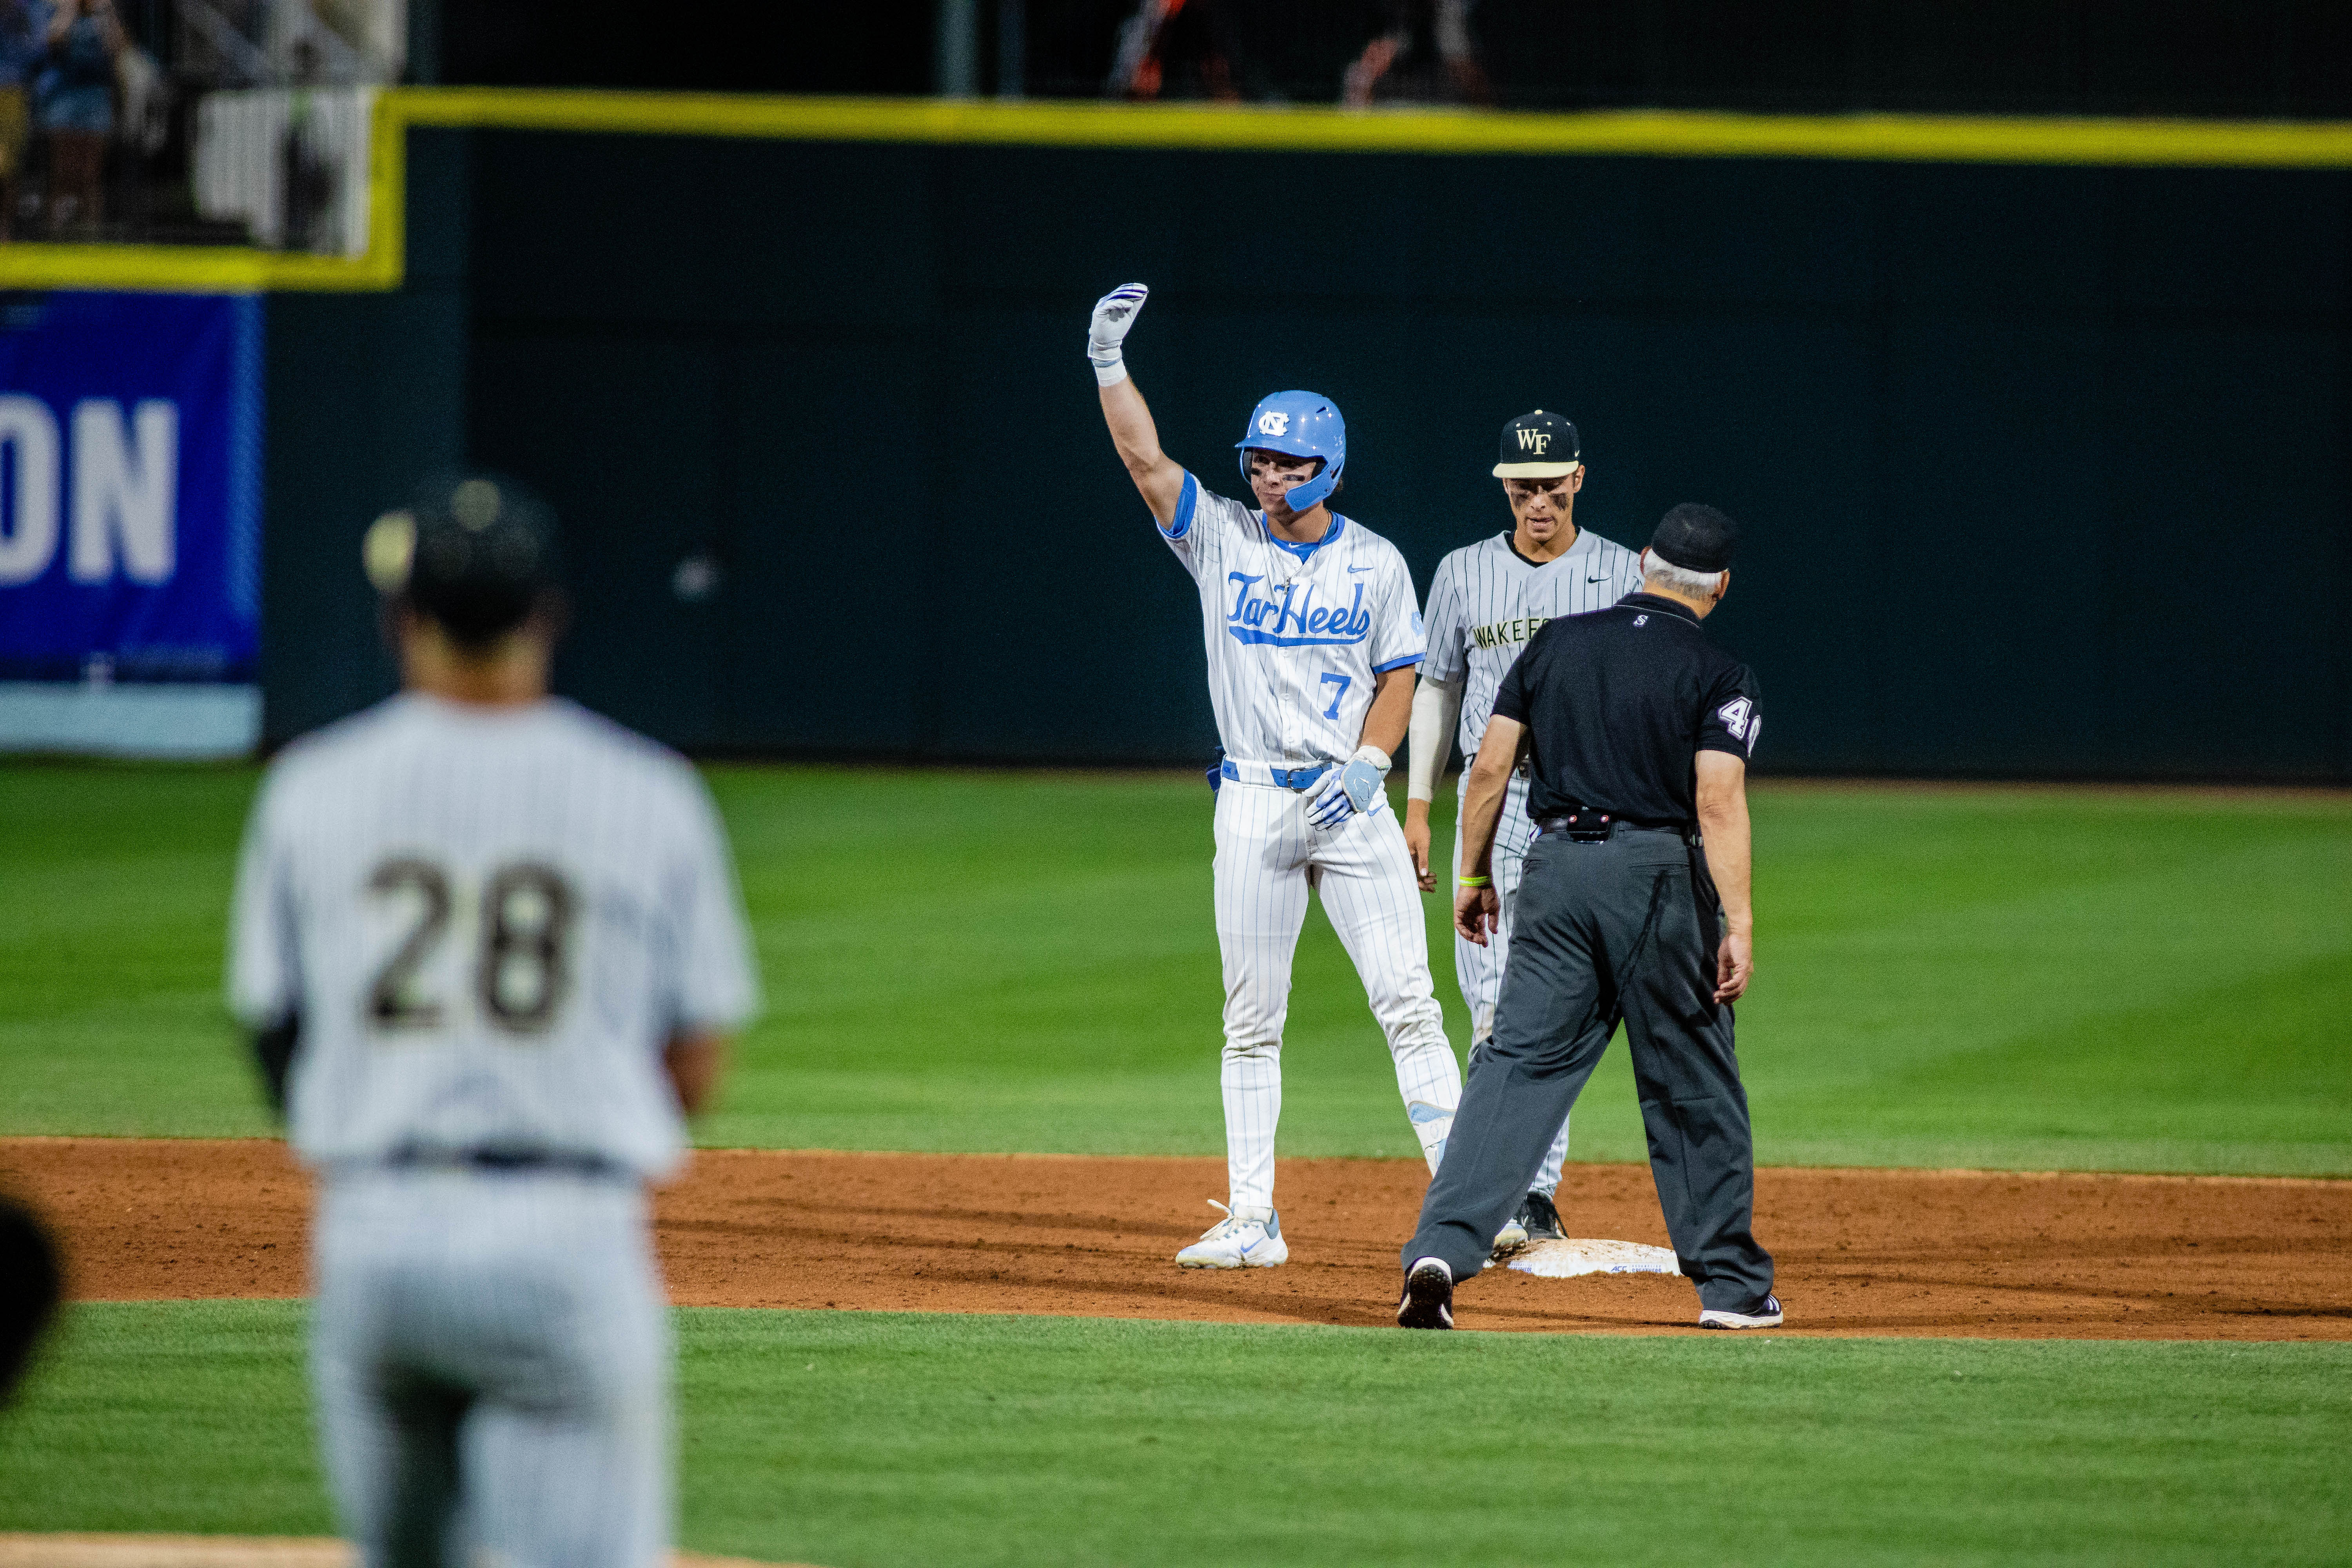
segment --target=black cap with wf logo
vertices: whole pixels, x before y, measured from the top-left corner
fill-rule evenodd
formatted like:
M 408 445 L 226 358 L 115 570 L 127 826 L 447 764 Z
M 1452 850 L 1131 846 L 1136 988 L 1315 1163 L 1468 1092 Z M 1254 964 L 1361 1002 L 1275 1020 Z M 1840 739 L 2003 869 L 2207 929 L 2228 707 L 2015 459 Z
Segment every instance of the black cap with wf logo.
M 1538 409 L 1509 421 L 1502 431 L 1500 459 L 1492 472 L 1499 479 L 1549 479 L 1564 477 L 1574 470 L 1580 463 L 1580 441 L 1575 426 L 1563 416 Z

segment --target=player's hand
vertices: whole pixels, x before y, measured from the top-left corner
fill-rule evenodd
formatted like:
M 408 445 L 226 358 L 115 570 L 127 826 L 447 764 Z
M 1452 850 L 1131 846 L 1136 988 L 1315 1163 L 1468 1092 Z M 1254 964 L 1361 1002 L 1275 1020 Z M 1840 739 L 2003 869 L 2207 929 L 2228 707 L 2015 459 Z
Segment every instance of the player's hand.
M 1319 829 L 1333 829 L 1354 815 L 1373 815 L 1385 805 L 1384 770 L 1375 763 L 1360 754 L 1343 766 L 1330 770 L 1307 805 L 1309 824 Z
M 1498 890 L 1490 885 L 1484 887 L 1457 887 L 1454 910 L 1454 929 L 1464 938 L 1482 946 L 1488 945 L 1488 934 L 1497 928 L 1500 902 Z
M 1733 1002 L 1749 986 L 1754 972 L 1751 933 L 1727 931 L 1719 946 L 1717 957 L 1718 982 L 1714 998 L 1718 1004 Z
M 1434 890 L 1435 881 L 1430 868 L 1430 849 L 1432 836 L 1429 821 L 1430 802 L 1408 799 L 1403 826 L 1405 841 L 1414 867 L 1419 889 L 1424 893 Z
M 1147 299 L 1150 289 L 1141 283 L 1131 283 L 1120 286 L 1100 299 L 1094 309 L 1088 340 L 1088 357 L 1097 369 L 1107 369 L 1122 362 L 1122 342 Z

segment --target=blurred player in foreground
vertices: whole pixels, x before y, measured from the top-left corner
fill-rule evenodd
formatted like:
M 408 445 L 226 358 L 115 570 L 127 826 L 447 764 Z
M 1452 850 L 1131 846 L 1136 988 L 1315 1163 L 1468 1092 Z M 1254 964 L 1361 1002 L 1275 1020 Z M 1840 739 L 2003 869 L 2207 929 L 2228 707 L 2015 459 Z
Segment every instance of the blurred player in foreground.
M 0 1194 L 0 1407 L 5 1405 L 33 1357 L 40 1335 L 55 1317 L 62 1291 L 61 1263 L 53 1240 L 30 1209 L 5 1194 Z
M 1226 1216 L 1177 1257 L 1184 1268 L 1275 1267 L 1288 1258 L 1273 1200 L 1275 1141 L 1281 1100 L 1280 1053 L 1295 950 L 1311 892 L 1319 893 L 1387 1037 L 1407 1112 L 1432 1171 L 1437 1170 L 1460 1094 L 1461 1078 L 1433 994 L 1413 866 L 1393 814 L 1386 812 L 1383 781 L 1409 724 L 1414 667 L 1423 655 L 1422 622 L 1410 574 L 1392 544 L 1328 509 L 1345 462 L 1345 431 L 1338 408 L 1315 393 L 1280 392 L 1258 404 L 1238 446 L 1241 469 L 1262 510 L 1210 493 L 1161 450 L 1151 415 L 1124 366 L 1121 344 L 1149 291 L 1130 283 L 1097 303 L 1088 341 L 1103 412 L 1118 450 L 1170 547 L 1198 584 L 1213 702 L 1224 753 L 1216 783 L 1214 905 L 1226 993 L 1222 1075 L 1231 1186 Z
M 719 1074 L 728 1036 L 753 1014 L 756 990 L 724 834 L 702 784 L 682 759 L 546 692 L 560 616 L 553 521 L 509 481 L 479 475 L 429 483 L 411 510 L 382 518 L 367 536 L 367 561 L 398 644 L 404 691 L 288 749 L 270 768 L 247 831 L 236 897 L 229 993 L 288 1110 L 292 1145 L 320 1174 L 311 1360 L 322 1445 L 342 1522 L 370 1566 L 494 1562 L 518 1568 L 648 1568 L 665 1559 L 671 1522 L 668 1321 L 650 1245 L 646 1183 L 675 1170 L 684 1150 L 682 1116 L 704 1103 Z
M 1460 788 L 1465 791 L 1500 682 L 1528 640 L 1551 618 L 1605 608 L 1642 586 L 1638 554 L 1577 526 L 1573 503 L 1587 477 L 1578 429 L 1563 416 L 1538 409 L 1506 424 L 1494 475 L 1501 481 L 1514 528 L 1446 554 L 1433 578 L 1428 608 L 1428 650 L 1412 707 L 1405 832 L 1423 891 L 1432 890 L 1430 805 L 1457 732 L 1465 757 Z M 1534 829 L 1528 813 L 1528 773 L 1523 763 L 1511 771 L 1495 840 L 1493 878 L 1500 909 L 1491 945 L 1479 945 L 1456 934 L 1454 947 L 1457 981 L 1472 1022 L 1471 1070 L 1474 1077 L 1493 1028 L 1523 860 Z M 1563 1121 L 1526 1197 L 1495 1239 L 1497 1258 L 1563 1234 L 1554 1202 L 1569 1145 L 1569 1122 Z M 1463 864 L 1463 816 L 1457 813 L 1453 864 L 1458 875 Z

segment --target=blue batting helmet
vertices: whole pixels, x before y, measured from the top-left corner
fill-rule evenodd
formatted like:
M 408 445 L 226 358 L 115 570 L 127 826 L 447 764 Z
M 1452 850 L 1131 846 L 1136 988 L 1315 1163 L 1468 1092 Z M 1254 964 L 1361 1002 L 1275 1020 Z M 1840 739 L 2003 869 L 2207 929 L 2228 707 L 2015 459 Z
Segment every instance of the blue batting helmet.
M 1345 425 L 1339 411 L 1329 399 L 1306 390 L 1278 392 L 1262 400 L 1252 413 L 1243 439 L 1237 443 L 1240 468 L 1245 481 L 1249 477 L 1248 449 L 1260 448 L 1297 457 L 1322 458 L 1324 464 L 1314 478 L 1287 490 L 1285 502 L 1295 511 L 1305 512 L 1328 497 L 1336 487 L 1345 464 L 1346 447 Z

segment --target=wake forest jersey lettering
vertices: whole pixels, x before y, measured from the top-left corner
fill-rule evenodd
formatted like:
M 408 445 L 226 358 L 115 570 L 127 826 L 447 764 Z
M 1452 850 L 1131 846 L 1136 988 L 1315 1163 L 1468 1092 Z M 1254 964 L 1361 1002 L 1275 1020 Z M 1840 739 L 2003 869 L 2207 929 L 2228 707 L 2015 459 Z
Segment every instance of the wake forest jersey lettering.
M 1639 555 L 1583 529 L 1569 550 L 1554 560 L 1538 566 L 1517 553 L 1507 532 L 1446 554 L 1433 579 L 1428 611 L 1428 655 L 1422 672 L 1428 679 L 1465 679 L 1458 739 L 1465 758 L 1475 754 L 1490 721 L 1496 688 L 1528 643 L 1553 618 L 1606 608 L 1640 586 Z
M 756 1006 L 756 986 L 724 836 L 701 782 L 681 759 L 565 701 L 485 710 L 406 694 L 295 744 L 273 764 L 248 826 L 236 896 L 230 987 L 233 1008 L 252 1027 L 300 1023 L 289 1103 L 291 1141 L 310 1163 L 380 1162 L 405 1150 L 509 1150 L 595 1157 L 652 1176 L 671 1168 L 683 1150 L 683 1127 L 660 1060 L 673 1035 L 737 1028 Z
M 1346 759 L 1356 751 L 1379 674 L 1419 663 L 1424 649 L 1422 618 L 1409 570 L 1394 546 L 1353 520 L 1335 515 L 1321 541 L 1311 546 L 1292 546 L 1272 536 L 1261 513 L 1202 489 L 1188 473 L 1175 517 L 1161 536 L 1197 584 L 1210 687 L 1222 744 L 1230 759 L 1289 767 Z

